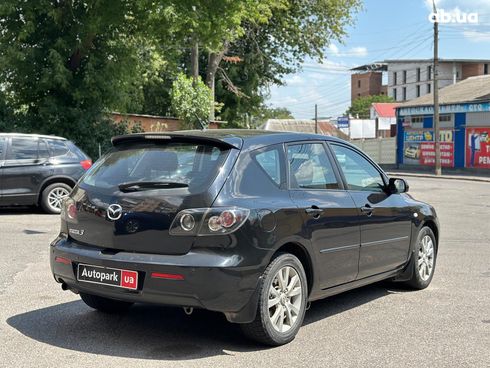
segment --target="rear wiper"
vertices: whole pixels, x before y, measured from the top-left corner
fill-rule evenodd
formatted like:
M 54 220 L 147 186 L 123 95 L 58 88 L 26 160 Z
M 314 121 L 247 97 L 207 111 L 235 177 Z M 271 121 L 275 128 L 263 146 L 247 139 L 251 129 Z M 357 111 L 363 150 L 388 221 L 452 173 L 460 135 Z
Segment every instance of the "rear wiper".
M 123 183 L 118 186 L 120 191 L 125 192 L 140 191 L 144 190 L 159 189 L 183 188 L 188 187 L 188 184 L 178 182 L 172 182 L 150 181 L 140 181 L 138 182 L 131 182 Z

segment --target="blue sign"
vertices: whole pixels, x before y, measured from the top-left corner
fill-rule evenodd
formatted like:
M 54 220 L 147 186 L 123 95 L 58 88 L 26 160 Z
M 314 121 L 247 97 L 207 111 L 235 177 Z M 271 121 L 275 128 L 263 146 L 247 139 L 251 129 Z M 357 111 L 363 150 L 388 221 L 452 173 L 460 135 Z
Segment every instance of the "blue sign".
M 337 120 L 337 128 L 349 128 L 349 117 L 338 117 Z
M 458 104 L 440 105 L 439 111 L 443 114 L 466 112 L 486 112 L 490 111 L 490 104 L 488 101 L 483 103 L 474 103 Z M 429 106 L 409 107 L 404 107 L 398 108 L 400 116 L 415 115 L 430 115 L 434 113 L 433 105 L 427 105 Z

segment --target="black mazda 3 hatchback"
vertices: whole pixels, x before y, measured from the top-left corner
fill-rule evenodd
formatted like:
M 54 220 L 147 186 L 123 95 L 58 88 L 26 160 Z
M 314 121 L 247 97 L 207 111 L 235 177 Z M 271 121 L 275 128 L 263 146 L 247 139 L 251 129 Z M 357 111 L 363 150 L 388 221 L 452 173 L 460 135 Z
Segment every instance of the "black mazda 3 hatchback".
M 99 160 L 81 179 L 62 206 L 61 233 L 51 244 L 50 257 L 52 272 L 63 289 L 78 293 L 87 305 L 103 312 L 122 312 L 135 303 L 153 303 L 183 307 L 188 314 L 195 308 L 223 312 L 229 321 L 241 324 L 246 335 L 264 344 L 279 345 L 291 341 L 301 326 L 309 302 L 384 279 L 403 282 L 415 289 L 424 289 L 431 281 L 435 268 L 439 234 L 438 220 L 432 206 L 415 200 L 407 194 L 408 186 L 404 179 L 390 178 L 365 154 L 345 141 L 319 135 L 248 130 L 210 130 L 173 133 L 125 135 L 113 138 L 113 149 Z

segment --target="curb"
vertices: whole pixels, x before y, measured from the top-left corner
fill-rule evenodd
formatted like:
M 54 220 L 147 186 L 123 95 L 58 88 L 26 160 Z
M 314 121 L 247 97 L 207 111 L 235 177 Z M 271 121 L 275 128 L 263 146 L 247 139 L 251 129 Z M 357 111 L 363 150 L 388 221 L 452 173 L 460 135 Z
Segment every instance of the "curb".
M 490 178 L 486 177 L 475 177 L 461 176 L 457 176 L 445 175 L 437 176 L 433 174 L 416 173 L 398 172 L 389 171 L 386 173 L 390 176 L 400 176 L 413 177 L 426 178 L 439 179 L 458 180 L 480 182 L 490 183 Z

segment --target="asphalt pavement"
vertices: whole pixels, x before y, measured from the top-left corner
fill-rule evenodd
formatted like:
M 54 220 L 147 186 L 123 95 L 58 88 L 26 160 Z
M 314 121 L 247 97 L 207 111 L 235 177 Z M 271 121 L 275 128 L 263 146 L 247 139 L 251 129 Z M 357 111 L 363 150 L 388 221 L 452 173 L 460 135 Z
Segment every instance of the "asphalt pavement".
M 58 216 L 46 215 L 32 209 L 0 210 L 0 367 L 217 367 L 490 367 L 490 183 L 413 177 L 409 181 L 411 194 L 416 198 L 433 204 L 438 212 L 442 228 L 439 255 L 433 282 L 426 290 L 414 292 L 385 283 L 376 284 L 313 303 L 298 335 L 292 343 L 278 348 L 264 348 L 245 339 L 236 325 L 230 324 L 218 313 L 199 311 L 188 317 L 178 308 L 137 305 L 124 315 L 110 316 L 100 314 L 87 307 L 72 292 L 63 292 L 49 272 L 48 245 L 59 229 Z

